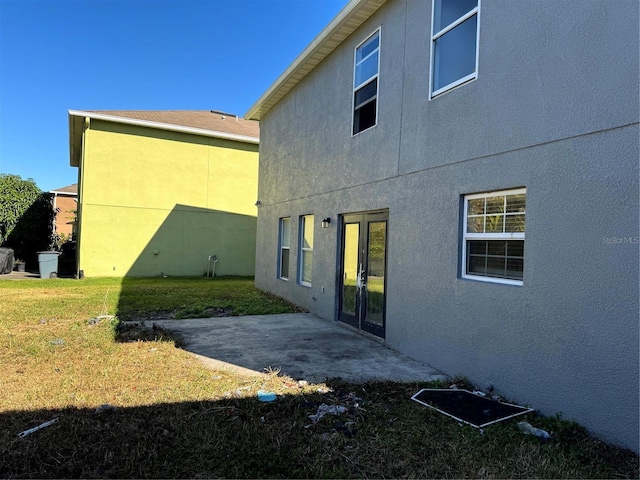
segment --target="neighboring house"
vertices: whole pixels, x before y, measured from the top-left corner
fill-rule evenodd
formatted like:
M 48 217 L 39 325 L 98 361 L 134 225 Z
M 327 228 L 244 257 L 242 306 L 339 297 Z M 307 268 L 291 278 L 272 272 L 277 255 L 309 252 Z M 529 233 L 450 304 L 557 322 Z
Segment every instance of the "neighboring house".
M 339 320 L 382 338 L 391 347 L 453 375 L 463 375 L 482 388 L 491 381 L 499 393 L 549 414 L 560 412 L 604 438 L 638 451 L 639 414 L 638 249 L 639 226 L 638 115 L 638 1 L 580 2 L 471 0 L 352 0 L 249 110 L 244 117 L 261 121 L 258 236 L 255 280 L 257 287 L 297 303 L 320 317 Z
M 259 130 L 258 123 L 215 111 L 79 111 L 69 110 L 70 164 L 79 168 L 78 243 L 78 269 L 86 276 L 112 276 L 203 275 L 214 270 L 216 275 L 254 275 L 255 257 L 256 207 Z
M 48 192 L 53 195 L 53 209 L 57 210 L 54 225 L 54 233 L 64 236 L 66 240 L 74 240 L 76 228 L 77 194 L 77 183 Z

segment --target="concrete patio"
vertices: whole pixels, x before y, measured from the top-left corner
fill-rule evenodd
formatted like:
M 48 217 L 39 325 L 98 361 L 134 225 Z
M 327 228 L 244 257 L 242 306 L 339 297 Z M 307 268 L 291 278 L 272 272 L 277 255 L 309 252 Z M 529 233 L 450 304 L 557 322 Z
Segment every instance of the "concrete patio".
M 339 377 L 347 381 L 360 382 L 371 380 L 415 381 L 446 379 L 449 378 L 434 369 L 388 348 L 383 342 L 363 334 L 339 322 L 328 321 L 307 313 L 246 316 L 196 319 L 146 321 L 147 327 L 153 324 L 182 336 L 187 344 L 185 348 L 210 367 L 232 369 L 241 373 L 256 375 L 270 368 L 280 370 L 282 374 L 298 380 L 321 382 L 328 378 Z

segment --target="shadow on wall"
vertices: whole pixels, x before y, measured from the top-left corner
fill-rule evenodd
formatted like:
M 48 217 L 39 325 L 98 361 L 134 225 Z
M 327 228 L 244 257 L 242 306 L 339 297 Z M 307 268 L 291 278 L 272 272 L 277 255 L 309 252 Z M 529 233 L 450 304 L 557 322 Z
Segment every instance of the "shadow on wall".
M 183 205 L 176 205 L 138 256 L 125 276 L 129 277 L 172 276 L 203 276 L 209 273 L 212 277 L 215 269 L 215 275 L 253 276 L 255 267 L 256 217 L 252 216 Z

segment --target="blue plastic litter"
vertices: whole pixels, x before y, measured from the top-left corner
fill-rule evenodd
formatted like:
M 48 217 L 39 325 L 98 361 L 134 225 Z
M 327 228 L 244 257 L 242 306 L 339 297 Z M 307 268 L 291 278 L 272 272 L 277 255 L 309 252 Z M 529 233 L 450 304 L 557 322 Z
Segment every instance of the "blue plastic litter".
M 258 396 L 258 400 L 262 402 L 270 402 L 275 401 L 277 397 L 275 393 L 262 390 L 259 390 L 257 394 Z

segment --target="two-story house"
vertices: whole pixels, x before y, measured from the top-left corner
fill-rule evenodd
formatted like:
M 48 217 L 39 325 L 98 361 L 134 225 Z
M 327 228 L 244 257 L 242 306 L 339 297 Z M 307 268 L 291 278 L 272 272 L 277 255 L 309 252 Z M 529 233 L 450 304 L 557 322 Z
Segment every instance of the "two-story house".
M 387 345 L 453 375 L 464 375 L 481 387 L 492 382 L 498 392 L 550 415 L 559 412 L 582 423 L 596 435 L 638 451 L 639 411 L 638 263 L 639 205 L 638 2 L 633 0 L 580 2 L 491 0 L 352 0 L 247 112 L 246 117 L 261 122 L 255 285 L 307 308 L 318 316 L 343 322 L 383 339 Z
M 256 207 L 259 131 L 259 123 L 218 111 L 133 111 L 129 110 L 93 111 L 69 110 L 70 165 L 78 168 L 78 209 L 77 264 L 78 273 L 88 276 L 140 277 L 151 276 L 253 275 L 255 262 Z

